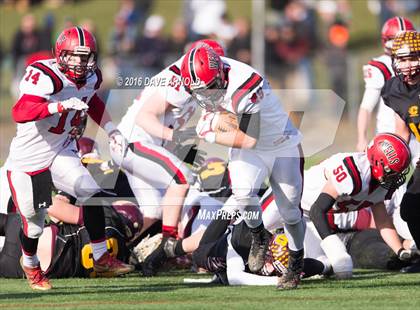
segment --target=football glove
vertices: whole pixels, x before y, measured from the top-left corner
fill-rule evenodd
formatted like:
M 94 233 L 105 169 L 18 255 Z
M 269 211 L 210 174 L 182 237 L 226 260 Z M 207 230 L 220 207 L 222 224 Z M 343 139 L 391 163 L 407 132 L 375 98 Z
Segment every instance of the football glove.
M 212 126 L 212 121 L 215 117 L 215 113 L 211 112 L 207 112 L 201 115 L 201 117 L 197 124 L 196 129 L 197 136 L 202 139 L 209 143 L 214 143 L 216 139 L 216 133 L 213 131 Z
M 112 154 L 118 158 L 124 158 L 127 152 L 128 146 L 128 142 L 118 129 L 115 129 L 109 133 L 109 143 L 111 154 Z
M 89 106 L 86 103 L 75 97 L 59 102 L 55 102 L 51 103 L 48 105 L 48 109 L 51 114 L 57 113 L 61 113 L 66 111 L 75 110 L 80 110 L 78 111 L 84 110 L 88 110 Z
M 410 261 L 414 253 L 409 249 L 400 248 L 398 252 L 397 251 L 398 258 L 402 261 Z
M 174 144 L 179 144 L 185 141 L 196 137 L 195 127 L 189 127 L 184 129 L 179 129 L 173 130 L 172 142 L 176 143 Z

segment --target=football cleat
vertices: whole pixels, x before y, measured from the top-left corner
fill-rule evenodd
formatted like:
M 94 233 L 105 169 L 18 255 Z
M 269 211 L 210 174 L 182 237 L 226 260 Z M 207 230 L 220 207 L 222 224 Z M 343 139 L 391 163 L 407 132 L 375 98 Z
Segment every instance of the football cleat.
M 96 273 L 98 277 L 113 277 L 123 275 L 133 271 L 134 270 L 134 266 L 124 263 L 116 258 L 112 256 L 106 251 L 98 260 L 94 260 L 93 268 Z
M 298 251 L 293 251 L 289 249 L 289 262 L 287 270 L 282 275 L 278 280 L 277 289 L 284 290 L 292 289 L 296 289 L 300 282 L 303 271 L 303 261 L 304 263 L 303 257 L 304 253 L 303 249 Z
M 258 273 L 263 267 L 265 263 L 265 259 L 268 249 L 271 237 L 271 234 L 264 228 L 259 232 L 255 233 L 251 233 L 251 245 L 249 254 L 248 259 L 248 267 L 252 273 Z
M 44 291 L 52 289 L 52 287 L 50 283 L 48 278 L 45 275 L 39 266 L 33 268 L 29 267 L 23 265 L 22 259 L 21 258 L 20 263 L 20 264 L 28 282 L 31 289 L 35 290 Z

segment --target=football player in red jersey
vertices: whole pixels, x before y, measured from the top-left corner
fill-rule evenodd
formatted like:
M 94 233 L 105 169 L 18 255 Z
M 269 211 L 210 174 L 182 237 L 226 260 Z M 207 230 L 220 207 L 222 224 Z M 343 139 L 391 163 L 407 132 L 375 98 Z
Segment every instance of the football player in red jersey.
M 37 290 L 50 290 L 51 285 L 40 268 L 36 253 L 39 236 L 42 232 L 46 210 L 51 204 L 51 191 L 53 183 L 56 187 L 65 191 L 78 198 L 84 204 L 83 213 L 86 226 L 90 236 L 93 251 L 94 269 L 99 273 L 103 272 L 121 274 L 131 271 L 133 267 L 122 263 L 109 255 L 106 248 L 104 215 L 101 203 L 95 201 L 96 195 L 102 197 L 106 195 L 96 183 L 79 160 L 73 135 L 70 134 L 74 128 L 80 125 L 82 113 L 86 113 L 109 134 L 111 152 L 125 153 L 126 145 L 125 140 L 113 124 L 103 102 L 96 93 L 102 82 L 101 74 L 97 66 L 97 48 L 94 36 L 86 30 L 79 27 L 73 27 L 64 30 L 59 36 L 55 45 L 55 58 L 35 62 L 28 66 L 25 74 L 20 83 L 20 97 L 12 109 L 12 115 L 17 125 L 17 133 L 10 145 L 10 152 L 5 164 L 13 200 L 20 213 L 22 221 L 21 239 L 22 251 L 22 266 L 31 288 Z
M 407 189 L 401 203 L 401 216 L 403 220 L 407 222 L 411 234 L 418 249 L 420 246 L 420 209 L 418 208 L 420 199 L 420 90 L 420 34 L 415 31 L 406 31 L 398 34 L 395 38 L 392 46 L 391 55 L 396 76 L 385 83 L 381 95 L 386 105 L 393 109 L 396 113 L 396 132 L 407 141 L 412 137 L 410 144 L 412 163 L 415 168 L 414 172 L 408 184 Z M 408 267 L 404 270 L 407 272 L 420 272 L 420 264 Z
M 365 89 L 358 116 L 358 140 L 356 148 L 359 153 L 365 150 L 368 142 L 367 135 L 367 131 L 368 125 L 371 119 L 371 114 L 376 105 L 379 104 L 376 120 L 376 133 L 389 132 L 395 132 L 394 111 L 385 105 L 380 95 L 381 90 L 387 80 L 394 76 L 394 71 L 392 67 L 391 52 L 392 42 L 399 31 L 414 30 L 412 22 L 406 18 L 397 16 L 389 19 L 384 23 L 381 34 L 382 44 L 385 53 L 370 60 L 367 65 L 363 66 L 363 70 L 365 83 Z
M 229 213 L 240 211 L 255 215 L 244 220 L 251 229 L 252 243 L 248 263 L 250 271 L 257 272 L 263 267 L 265 254 L 267 250 L 269 238 L 262 221 L 261 210 L 257 193 L 265 179 L 268 177 L 279 207 L 279 211 L 285 220 L 285 232 L 289 241 L 290 259 L 288 270 L 279 278 L 278 289 L 296 288 L 300 280 L 300 275 L 303 265 L 303 242 L 305 229 L 299 204 L 302 191 L 303 157 L 300 146 L 302 135 L 292 124 L 277 98 L 272 91 L 267 81 L 253 68 L 245 64 L 226 57 L 221 57 L 210 48 L 201 46 L 190 50 L 184 58 L 181 68 L 182 81 L 185 88 L 203 109 L 202 116 L 196 128 L 198 136 L 209 143 L 216 143 L 230 147 L 229 166 L 233 194 L 225 204 L 224 208 Z M 213 121 L 219 112 L 229 112 L 238 118 L 239 129 L 227 132 L 214 132 Z M 229 222 L 229 216 L 214 222 L 214 225 L 219 225 L 219 230 L 224 231 Z

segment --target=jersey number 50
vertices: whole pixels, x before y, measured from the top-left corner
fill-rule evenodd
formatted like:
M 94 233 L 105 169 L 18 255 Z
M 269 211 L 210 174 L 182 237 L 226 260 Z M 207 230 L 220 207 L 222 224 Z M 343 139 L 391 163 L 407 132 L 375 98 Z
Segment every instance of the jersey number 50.
M 339 166 L 339 167 L 333 170 L 333 173 L 336 177 L 337 182 L 339 182 L 339 183 L 344 180 L 347 176 L 347 174 L 344 170 L 344 169 L 342 165 Z

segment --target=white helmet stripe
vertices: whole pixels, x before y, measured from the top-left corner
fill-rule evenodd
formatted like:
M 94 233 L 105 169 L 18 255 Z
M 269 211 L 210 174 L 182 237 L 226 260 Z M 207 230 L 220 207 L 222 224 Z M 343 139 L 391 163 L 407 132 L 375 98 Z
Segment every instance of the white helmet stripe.
M 83 46 L 85 45 L 85 39 L 83 31 L 80 27 L 76 27 L 76 29 L 78 33 L 79 42 L 80 44 L 78 45 Z

